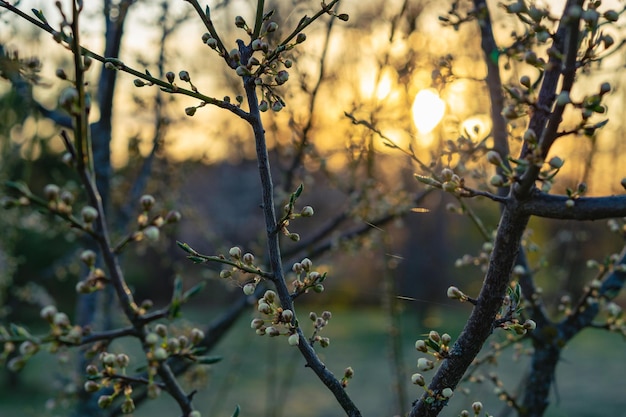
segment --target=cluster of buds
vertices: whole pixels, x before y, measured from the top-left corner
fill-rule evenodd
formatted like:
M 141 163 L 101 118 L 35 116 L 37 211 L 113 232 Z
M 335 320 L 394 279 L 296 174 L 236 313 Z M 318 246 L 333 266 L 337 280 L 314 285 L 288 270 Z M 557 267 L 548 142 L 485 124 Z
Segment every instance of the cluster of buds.
M 420 352 L 432 354 L 436 360 L 441 360 L 447 357 L 448 355 L 452 338 L 449 334 L 445 333 L 441 335 L 436 331 L 433 330 L 429 332 L 428 337 L 424 339 L 420 339 L 415 342 L 415 349 Z M 434 368 L 434 363 L 424 358 L 420 358 L 418 361 L 418 369 L 421 371 L 426 371 Z
M 49 184 L 44 187 L 43 193 L 48 205 L 48 209 L 52 212 L 68 215 L 72 214 L 72 206 L 75 201 L 74 194 L 67 190 L 61 190 L 59 186 L 55 184 Z
M 230 263 L 226 264 L 228 267 L 220 271 L 220 278 L 227 279 L 231 279 L 236 271 L 243 271 L 244 273 L 255 272 L 259 270 L 258 266 L 255 265 L 255 256 L 249 252 L 243 253 L 241 249 L 238 246 L 230 247 L 228 254 Z M 261 279 L 259 276 L 255 276 L 251 281 L 244 284 L 242 288 L 245 295 L 252 295 Z M 220 255 L 220 259 L 226 259 L 224 255 Z
M 172 210 L 163 215 L 159 214 L 150 219 L 150 213 L 153 209 L 156 203 L 155 198 L 151 195 L 144 195 L 140 197 L 139 202 L 141 208 L 141 212 L 137 218 L 138 230 L 132 234 L 132 240 L 137 241 L 143 240 L 144 238 L 150 241 L 158 241 L 160 234 L 160 229 L 167 224 L 173 224 L 179 222 L 182 217 L 179 211 Z
M 264 318 L 256 318 L 252 320 L 251 327 L 259 336 L 267 335 L 271 337 L 284 336 L 288 336 L 288 342 L 291 346 L 295 346 L 299 344 L 299 336 L 296 330 L 295 318 L 292 310 L 282 308 L 276 294 L 273 290 L 267 290 L 264 294 L 258 301 L 257 310 Z
M 516 281 L 512 281 L 507 288 L 507 295 L 504 297 L 502 305 L 496 317 L 496 326 L 505 330 L 509 330 L 518 335 L 524 335 L 529 331 L 536 329 L 536 324 L 532 319 L 527 319 L 522 322 L 520 316 L 522 309 L 522 303 L 521 286 Z M 526 273 L 526 269 L 522 265 L 518 265 L 513 269 L 513 274 L 518 276 Z
M 76 325 L 73 326 L 67 314 L 63 312 L 59 312 L 56 307 L 52 305 L 47 305 L 40 312 L 40 317 L 46 321 L 50 327 L 50 333 L 57 340 L 50 345 L 50 350 L 54 352 L 60 345 L 60 343 L 78 344 L 83 336 L 84 331 L 80 326 Z
M 130 360 L 127 354 L 116 354 L 104 351 L 99 356 L 99 368 L 96 364 L 91 364 L 86 367 L 86 371 L 88 378 L 83 387 L 86 392 L 93 393 L 98 391 L 103 388 L 112 388 L 113 392 L 109 394 L 99 396 L 97 405 L 101 408 L 108 408 L 118 396 L 123 395 L 124 399 L 121 405 L 121 411 L 125 414 L 131 414 L 135 409 L 134 401 L 131 396 L 133 390 L 131 385 L 124 378 Z
M 153 330 L 146 335 L 145 340 L 145 344 L 149 349 L 147 356 L 152 366 L 167 359 L 172 356 L 183 357 L 192 360 L 197 360 L 197 346 L 204 338 L 204 333 L 201 329 L 193 328 L 188 334 L 184 334 L 176 336 L 168 334 L 167 326 L 160 324 L 155 325 Z
M 320 293 L 324 291 L 323 281 L 326 279 L 326 273 L 320 273 L 312 269 L 312 261 L 305 257 L 302 261 L 294 263 L 291 270 L 296 274 L 296 278 L 293 283 L 295 293 L 297 294 L 305 292 L 312 288 L 315 292 Z
M 313 312 L 309 312 L 309 319 L 313 322 L 314 326 L 314 332 L 309 341 L 312 346 L 315 342 L 318 342 L 322 348 L 328 347 L 330 343 L 330 339 L 327 337 L 323 337 L 318 334 L 328 323 L 332 316 L 331 311 L 325 311 L 319 316 Z
M 39 351 L 40 347 L 37 342 L 31 340 L 27 340 L 20 343 L 18 350 L 19 355 L 14 355 L 9 361 L 6 368 L 13 372 L 16 372 L 22 369 L 28 361 L 31 358 Z M 15 344 L 12 342 L 6 342 L 5 341 L 2 356 L 3 361 L 4 360 L 15 352 Z
M 415 177 L 418 181 L 428 186 L 428 187 L 437 188 L 453 194 L 458 194 L 465 185 L 465 180 L 449 168 L 444 168 L 441 172 L 439 176 L 432 176 L 434 177 L 420 175 L 416 174 Z
M 279 227 L 283 235 L 287 236 L 291 241 L 298 242 L 300 239 L 300 235 L 297 233 L 290 232 L 287 227 L 290 223 L 290 219 L 291 220 L 301 217 L 312 217 L 314 214 L 314 209 L 310 206 L 305 206 L 301 209 L 299 213 L 294 211 L 294 205 L 295 201 L 293 198 L 290 202 L 284 206 L 284 213 L 283 217 L 279 220 Z
M 88 294 L 103 289 L 108 282 L 109 281 L 104 271 L 100 268 L 96 267 L 97 254 L 92 250 L 84 250 L 80 256 L 81 261 L 89 268 L 89 273 L 87 277 L 76 284 L 76 291 L 80 294 Z
M 454 263 L 455 267 L 459 268 L 467 266 L 476 266 L 481 268 L 481 271 L 486 272 L 491 253 L 493 250 L 493 242 L 485 242 L 482 246 L 480 252 L 475 256 L 468 254 L 463 255 L 462 257 L 457 259 Z

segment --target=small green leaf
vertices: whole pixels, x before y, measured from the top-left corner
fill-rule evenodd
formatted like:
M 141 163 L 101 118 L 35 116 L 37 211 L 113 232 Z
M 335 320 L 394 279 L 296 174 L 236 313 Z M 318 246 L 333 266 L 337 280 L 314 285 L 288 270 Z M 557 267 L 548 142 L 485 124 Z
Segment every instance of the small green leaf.
M 197 264 L 201 263 L 205 263 L 206 261 L 206 259 L 196 256 L 191 255 L 186 257 L 192 261 Z
M 300 184 L 296 190 L 294 194 L 297 199 L 301 194 L 303 190 L 303 184 Z
M 183 281 L 179 274 L 177 275 L 174 282 L 173 292 L 172 299 L 175 300 L 181 300 L 181 297 L 183 293 Z
M 490 60 L 495 64 L 497 64 L 499 59 L 500 53 L 501 52 L 497 49 L 494 49 L 489 55 Z
M 32 335 L 22 326 L 17 325 L 13 323 L 10 323 L 10 329 L 13 334 L 13 335 L 22 337 L 31 338 L 32 338 Z
M 240 412 L 240 406 L 238 405 L 236 405 L 236 407 L 232 415 L 232 417 L 238 417 Z
M 177 245 L 183 250 L 192 255 L 199 255 L 199 253 L 192 248 L 187 244 L 179 241 L 176 241 Z
M 195 361 L 200 364 L 213 364 L 219 362 L 223 359 L 221 356 L 198 356 L 200 357 L 196 357 Z
M 430 339 L 425 339 L 425 344 L 432 349 L 437 352 L 441 351 L 440 350 L 440 345 Z
M 194 286 L 183 294 L 183 302 L 187 302 L 190 298 L 196 295 L 202 291 L 206 285 L 206 282 L 203 281 Z
M 210 9 L 208 5 L 207 5 L 205 9 L 205 14 L 208 19 L 210 19 Z
M 43 13 L 41 10 L 33 9 L 31 9 L 34 15 L 42 22 L 46 24 L 48 24 L 48 22 Z

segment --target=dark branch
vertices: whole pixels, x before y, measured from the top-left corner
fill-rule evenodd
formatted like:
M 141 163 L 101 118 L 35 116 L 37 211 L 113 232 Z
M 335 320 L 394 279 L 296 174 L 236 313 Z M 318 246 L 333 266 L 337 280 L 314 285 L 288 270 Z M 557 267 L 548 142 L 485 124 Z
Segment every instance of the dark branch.
M 529 199 L 520 203 L 521 210 L 528 215 L 540 217 L 567 220 L 597 220 L 620 217 L 626 217 L 626 195 L 613 196 L 607 197 L 581 197 L 574 199 L 574 203 L 573 207 L 568 207 L 567 204 L 569 197 L 560 195 L 551 195 L 536 191 L 531 196 Z

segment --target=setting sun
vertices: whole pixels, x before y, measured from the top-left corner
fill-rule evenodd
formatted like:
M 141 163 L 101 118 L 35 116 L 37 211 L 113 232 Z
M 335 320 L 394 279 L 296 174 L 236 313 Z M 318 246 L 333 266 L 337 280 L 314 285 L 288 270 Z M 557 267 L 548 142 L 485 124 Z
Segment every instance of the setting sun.
M 423 135 L 430 133 L 439 123 L 443 117 L 446 107 L 445 103 L 433 89 L 425 89 L 418 92 L 415 97 L 412 108 L 413 121 L 419 133 Z

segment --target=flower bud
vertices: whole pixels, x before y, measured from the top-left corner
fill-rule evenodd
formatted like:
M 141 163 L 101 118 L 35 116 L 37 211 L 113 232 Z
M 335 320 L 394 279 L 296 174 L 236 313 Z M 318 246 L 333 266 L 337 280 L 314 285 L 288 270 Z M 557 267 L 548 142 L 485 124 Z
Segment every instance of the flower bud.
M 159 343 L 159 335 L 155 333 L 148 333 L 146 336 L 146 344 L 149 346 L 153 346 Z
M 269 33 L 276 31 L 278 28 L 278 24 L 275 22 L 270 22 L 267 26 L 266 31 Z
M 259 302 L 257 309 L 260 313 L 266 314 L 270 314 L 271 313 L 271 309 L 270 305 L 264 302 Z
M 55 184 L 49 184 L 44 187 L 44 195 L 48 201 L 55 201 L 59 198 L 60 188 Z
M 421 371 L 426 371 L 430 370 L 434 368 L 434 362 L 423 357 L 418 359 L 417 364 L 417 368 Z
M 229 58 L 235 61 L 236 62 L 240 62 L 241 58 L 241 57 L 240 53 L 238 49 L 232 49 L 229 53 Z
M 269 105 L 268 101 L 264 100 L 261 100 L 259 103 L 259 111 L 264 112 L 265 112 L 269 109 Z
M 253 265 L 254 260 L 255 258 L 253 254 L 251 253 L 245 253 L 242 258 L 243 262 L 247 265 Z
M 99 397 L 97 403 L 98 403 L 98 407 L 102 408 L 106 408 L 107 407 L 113 402 L 113 398 L 111 396 L 107 395 L 103 395 Z
M 232 271 L 228 270 L 223 270 L 221 271 L 220 272 L 220 278 L 226 279 L 232 276 Z
M 115 358 L 115 360 L 118 366 L 122 368 L 124 368 L 128 366 L 130 360 L 128 356 L 128 355 L 121 353 L 123 354 L 118 354 Z
M 205 333 L 201 330 L 197 328 L 193 328 L 191 331 L 191 340 L 194 345 L 199 344 L 204 338 L 205 337 Z
M 241 65 L 239 65 L 236 69 L 237 76 L 238 75 L 243 77 L 244 76 L 250 75 L 250 71 L 245 66 Z
M 165 76 L 167 80 L 170 84 L 174 82 L 175 78 L 175 74 L 172 72 L 170 71 L 166 73 Z
M 425 341 L 420 339 L 415 342 L 415 349 L 421 352 L 422 352 L 426 353 L 428 350 Z
M 561 158 L 554 156 L 556 157 L 551 158 L 548 163 L 552 169 L 559 169 L 563 166 L 564 162 Z
M 308 258 L 304 258 L 300 263 L 303 269 L 308 272 L 311 269 L 312 265 L 312 261 Z
M 289 323 L 293 320 L 294 315 L 292 311 L 288 309 L 285 310 L 281 312 L 283 313 L 281 315 L 284 322 Z
M 303 33 L 299 33 L 296 37 L 296 43 L 298 44 L 303 43 L 306 39 L 306 35 Z
M 290 335 L 288 339 L 288 342 L 290 346 L 295 346 L 299 345 L 299 335 L 295 333 L 291 335 Z
M 54 316 L 58 313 L 57 308 L 53 305 L 48 305 L 43 308 L 40 312 L 40 317 L 44 319 L 49 322 L 53 322 Z
M 284 106 L 283 105 L 279 100 L 278 100 L 273 103 L 272 104 L 272 111 L 277 112 L 278 112 L 282 110 Z
M 151 195 L 146 194 L 146 195 L 141 196 L 140 200 L 139 200 L 143 210 L 146 211 L 150 211 L 153 207 L 155 203 L 155 198 Z
M 304 217 L 309 217 L 313 216 L 314 212 L 313 208 L 310 206 L 305 206 L 301 211 L 301 215 Z
M 216 39 L 212 37 L 209 37 L 205 43 L 210 47 L 213 49 L 217 49 L 218 44 Z
M 193 106 L 189 107 L 186 107 L 185 109 L 185 113 L 186 115 L 191 117 L 194 116 L 197 110 L 197 108 Z
M 144 235 L 149 241 L 158 241 L 160 234 L 160 233 L 159 229 L 155 226 L 149 226 L 142 230 Z
M 121 406 L 121 410 L 123 414 L 132 414 L 135 409 L 135 405 L 133 400 L 131 397 L 127 397 L 124 401 Z
M 179 72 L 179 77 L 181 80 L 182 81 L 186 82 L 190 82 L 190 75 L 188 71 L 187 71 L 184 70 Z
M 529 330 L 534 330 L 536 327 L 536 322 L 530 319 L 529 319 L 525 321 L 523 325 L 524 329 Z
M 156 325 L 154 329 L 157 335 L 158 335 L 161 337 L 166 337 L 168 332 L 167 327 L 166 325 L 160 323 Z
M 472 408 L 476 416 L 477 415 L 482 411 L 483 405 L 482 403 L 477 401 L 472 404 Z
M 251 45 L 253 50 L 256 51 L 261 50 L 262 48 L 262 40 L 260 39 L 256 39 L 254 40 L 253 40 Z
M 450 286 L 447 291 L 447 297 L 451 299 L 463 299 L 465 295 L 465 294 L 456 287 L 454 286 Z
M 85 223 L 90 223 L 94 221 L 94 220 L 98 218 L 98 211 L 93 207 L 89 206 L 85 206 L 81 211 L 81 215 Z
M 241 257 L 242 252 L 240 248 L 235 246 L 229 249 L 229 255 L 233 258 L 238 259 L 242 258 Z
M 495 151 L 492 150 L 487 153 L 487 161 L 492 164 L 497 166 L 501 166 L 503 165 L 503 161 L 499 153 Z
M 454 393 L 452 389 L 450 388 L 444 388 L 441 393 L 442 393 L 442 396 L 446 398 L 450 398 L 452 397 Z
M 256 290 L 256 285 L 252 283 L 247 283 L 249 284 L 244 285 L 243 289 L 243 293 L 246 295 L 250 296 L 250 295 L 254 294 L 255 288 Z
M 416 373 L 411 376 L 411 380 L 413 384 L 420 386 L 424 386 L 425 385 L 425 381 L 424 376 L 418 373 Z
M 91 380 L 87 380 L 89 381 L 86 381 L 83 387 L 85 392 L 90 393 L 92 393 L 97 391 L 100 389 L 100 385 L 96 382 Z
M 154 351 L 154 359 L 156 359 L 158 361 L 163 361 L 167 359 L 168 358 L 168 354 L 166 350 L 165 349 L 161 347 L 157 347 Z
M 70 325 L 70 321 L 68 316 L 64 313 L 63 312 L 59 312 L 54 315 L 53 319 L 53 323 L 58 326 L 62 327 L 66 327 Z
M 235 26 L 239 28 L 245 28 L 247 25 L 243 17 L 241 16 L 236 16 L 235 19 Z

